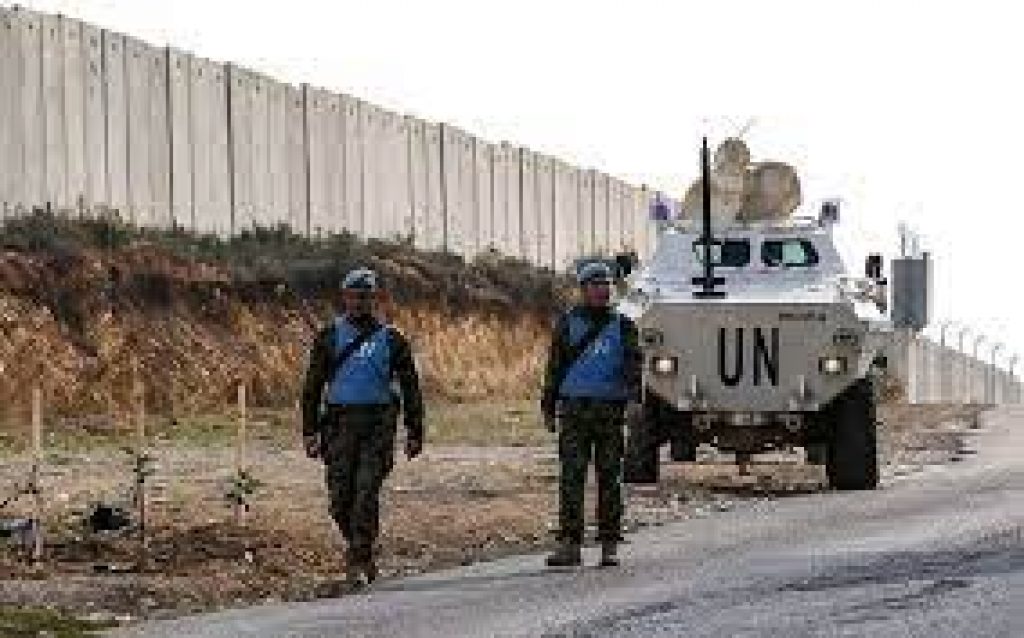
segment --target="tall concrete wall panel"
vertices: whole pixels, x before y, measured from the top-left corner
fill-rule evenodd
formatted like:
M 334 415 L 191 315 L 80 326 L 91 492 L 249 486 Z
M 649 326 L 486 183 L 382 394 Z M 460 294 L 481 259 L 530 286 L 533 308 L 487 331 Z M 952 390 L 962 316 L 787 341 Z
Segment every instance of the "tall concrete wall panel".
M 423 247 L 432 250 L 444 249 L 446 221 L 444 215 L 444 189 L 441 132 L 441 126 L 433 123 L 425 123 L 425 145 L 427 169 L 427 203 L 428 209 L 427 222 L 423 239 Z
M 595 185 L 597 172 L 592 169 L 586 169 L 581 172 L 581 179 L 579 185 L 579 228 L 583 255 L 592 255 L 595 251 Z
M 150 169 L 151 95 L 151 72 L 149 66 L 150 47 L 140 40 L 126 37 L 126 68 L 128 144 L 127 162 L 130 219 L 137 225 L 143 226 L 152 224 L 152 205 Z
M 249 117 L 250 133 L 251 172 L 249 176 L 252 214 L 256 226 L 265 227 L 271 226 L 272 191 L 273 185 L 270 170 L 270 155 L 269 80 L 260 74 L 252 73 L 249 89 L 249 100 L 250 110 Z
M 43 127 L 45 143 L 43 147 L 45 172 L 44 177 L 44 200 L 58 208 L 64 209 L 70 207 L 70 199 L 67 194 L 67 162 L 64 107 L 64 55 L 63 20 L 58 16 L 43 14 L 42 19 L 43 33 L 42 37 Z
M 21 108 L 21 45 L 22 37 L 13 11 L 0 6 L 0 215 L 5 216 L 14 215 L 17 207 L 22 204 L 21 183 L 23 173 L 21 135 L 22 123 Z
M 450 232 L 454 227 L 454 238 L 453 251 L 471 259 L 478 251 L 477 232 L 477 218 L 475 196 L 475 170 L 474 149 L 476 141 L 475 137 L 464 131 L 459 130 L 457 159 L 458 181 L 458 189 L 456 215 L 451 219 Z
M 413 213 L 413 191 L 412 187 L 413 175 L 409 146 L 409 133 L 410 123 L 404 115 L 399 115 L 396 124 L 396 131 L 393 141 L 393 152 L 398 168 L 396 172 L 397 178 L 395 185 L 396 198 L 395 203 L 395 213 L 400 237 L 405 239 L 412 238 L 414 226 Z
M 85 23 L 82 28 L 84 85 L 83 90 L 83 129 L 84 149 L 85 205 L 95 213 L 108 205 L 106 165 L 106 131 L 105 127 L 106 111 L 104 96 L 103 61 L 103 46 L 101 30 Z
M 344 145 L 343 152 L 344 189 L 344 208 L 346 212 L 346 228 L 352 233 L 358 236 L 364 236 L 368 221 L 364 201 L 364 146 L 363 115 L 364 103 L 353 97 L 347 95 L 344 99 L 343 128 Z
M 495 144 L 491 146 L 492 164 L 492 211 L 491 216 L 492 220 L 491 239 L 492 247 L 501 254 L 508 254 L 508 233 L 507 222 L 508 208 L 507 204 L 508 194 L 506 171 L 508 160 L 505 146 L 501 144 Z
M 232 231 L 230 150 L 228 128 L 228 71 L 224 65 L 203 59 L 193 58 L 192 65 L 193 80 L 191 98 L 194 198 L 193 227 L 199 232 L 224 236 Z
M 397 124 L 400 116 L 386 109 L 379 109 L 375 137 L 371 143 L 376 155 L 372 169 L 373 181 L 377 197 L 378 219 L 376 238 L 393 238 L 400 235 L 400 218 L 397 201 L 400 197 L 399 185 L 401 168 L 395 156 L 395 144 L 394 139 L 398 129 Z
M 506 255 L 518 258 L 524 258 L 523 248 L 524 244 L 523 239 L 522 195 L 523 184 L 520 163 L 520 153 L 518 148 L 503 142 L 502 147 L 504 151 L 505 164 L 504 177 L 506 185 L 506 214 L 505 221 Z
M 519 148 L 518 155 L 520 190 L 519 197 L 520 237 L 521 246 L 520 251 L 522 258 L 532 263 L 536 263 L 539 243 L 539 217 L 537 209 L 536 168 L 535 154 L 526 148 Z
M 371 236 L 382 238 L 392 238 L 397 232 L 397 222 L 395 215 L 393 184 L 397 168 L 394 163 L 392 137 L 395 131 L 394 121 L 398 116 L 389 110 L 378 107 L 376 125 L 373 131 L 373 137 L 367 139 L 367 143 L 374 151 L 373 163 L 367 167 L 368 182 L 373 184 L 376 198 L 377 217 L 375 233 Z
M 498 243 L 495 230 L 494 217 L 494 194 L 493 190 L 494 178 L 493 169 L 494 165 L 495 145 L 476 139 L 474 147 L 474 170 L 475 186 L 474 191 L 477 237 L 477 246 L 480 251 L 494 249 Z
M 406 137 L 409 172 L 409 195 L 411 211 L 410 228 L 415 247 L 425 248 L 425 233 L 428 223 L 429 207 L 427 193 L 427 183 L 428 165 L 426 152 L 425 123 L 412 116 L 406 116 Z
M 383 171 L 382 177 L 383 191 L 382 195 L 385 203 L 388 226 L 385 237 L 400 238 L 410 237 L 412 229 L 410 175 L 407 140 L 407 123 L 404 115 L 388 112 L 384 118 L 382 148 L 384 160 L 378 164 Z
M 619 179 L 609 178 L 608 249 L 613 254 L 621 252 L 625 244 L 624 237 L 624 221 L 627 195 L 626 190 L 627 185 Z
M 579 171 L 574 167 L 559 160 L 554 160 L 553 167 L 554 195 L 554 233 L 553 238 L 554 266 L 555 270 L 564 271 L 569 267 L 575 257 L 581 253 L 579 228 L 578 230 L 579 210 L 578 179 Z
M 43 28 L 42 17 L 37 13 L 28 10 L 20 9 L 15 12 L 18 17 L 18 26 L 21 33 L 21 71 L 22 93 L 21 112 L 23 125 L 22 132 L 22 155 L 23 181 L 22 198 L 26 208 L 41 206 L 46 202 L 46 177 L 47 167 L 45 149 L 46 142 L 45 119 L 43 108 L 43 85 L 42 66 Z
M 307 213 L 307 159 L 305 129 L 306 123 L 304 98 L 302 89 L 290 86 L 286 86 L 288 143 L 288 181 L 289 187 L 288 216 L 291 227 L 298 234 L 307 235 L 309 231 Z
M 150 93 L 149 170 L 151 206 L 150 213 L 150 225 L 161 228 L 170 228 L 172 219 L 170 210 L 171 196 L 171 174 L 170 127 L 168 107 L 168 50 L 151 48 L 148 61 L 150 77 Z
M 348 140 L 347 133 L 347 117 L 348 105 L 352 98 L 342 94 L 331 94 L 328 104 L 328 115 L 326 160 L 328 167 L 327 190 L 334 232 L 349 231 L 357 234 L 361 222 L 358 216 L 349 216 L 347 193 L 348 181 L 346 158 Z M 352 140 L 356 143 L 360 142 L 357 134 Z
M 553 159 L 538 153 L 535 157 L 535 184 L 537 219 L 537 255 L 535 263 L 540 266 L 554 268 L 554 228 L 555 224 L 554 199 L 554 168 Z
M 381 127 L 384 117 L 384 112 L 378 106 L 361 100 L 359 107 L 360 119 L 360 136 L 362 148 L 362 183 L 363 223 L 361 235 L 365 237 L 381 237 L 385 229 L 386 220 L 384 219 L 380 161 L 382 156 L 379 141 L 382 137 Z
M 288 112 L 288 98 L 286 85 L 268 79 L 267 85 L 268 151 L 267 155 L 268 189 L 266 205 L 267 209 L 264 220 L 267 227 L 276 227 L 283 224 L 288 224 L 290 219 L 290 178 L 288 167 L 291 156 L 289 142 Z
M 84 213 L 84 207 L 86 203 L 86 175 L 85 164 L 86 158 L 85 121 L 85 82 L 86 74 L 82 23 L 66 17 L 63 21 L 63 57 L 64 109 L 66 194 L 69 204 Z
M 328 190 L 329 169 L 328 158 L 328 92 L 304 85 L 308 136 L 309 204 L 309 231 L 312 237 L 324 236 L 332 232 L 330 217 Z
M 128 92 L 126 72 L 126 38 L 120 34 L 104 31 L 102 35 L 103 43 L 103 55 L 104 95 L 106 114 L 106 178 L 109 206 L 116 211 L 120 218 L 127 221 L 131 219 L 128 190 Z
M 170 83 L 168 92 L 170 147 L 170 175 L 171 179 L 170 204 L 170 218 L 174 226 L 187 228 L 191 226 L 193 199 L 192 148 L 190 107 L 191 77 L 191 55 L 170 48 L 168 52 L 168 71 Z
M 607 254 L 610 248 L 608 231 L 609 227 L 609 187 L 610 179 L 608 175 L 600 172 L 595 172 L 594 185 L 594 251 L 599 254 Z
M 460 133 L 456 128 L 446 124 L 441 124 L 439 129 L 441 154 L 440 159 L 442 183 L 441 182 L 442 207 L 444 218 L 444 244 L 447 251 L 456 252 L 460 243 L 458 235 L 459 231 L 459 173 Z
M 251 72 L 238 66 L 228 65 L 229 89 L 229 109 L 230 115 L 229 126 L 233 233 L 251 229 L 258 224 L 254 208 L 253 187 L 253 133 L 252 98 L 254 79 Z

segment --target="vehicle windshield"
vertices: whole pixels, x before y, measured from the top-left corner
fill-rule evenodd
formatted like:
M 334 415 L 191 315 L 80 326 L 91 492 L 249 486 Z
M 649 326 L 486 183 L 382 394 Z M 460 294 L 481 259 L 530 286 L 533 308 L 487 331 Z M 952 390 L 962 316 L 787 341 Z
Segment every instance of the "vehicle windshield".
M 743 267 L 749 265 L 751 254 L 750 242 L 746 239 L 729 239 L 721 240 L 715 239 L 712 245 L 712 259 L 715 266 L 730 267 Z M 704 264 L 704 245 L 699 239 L 693 242 L 694 255 L 699 263 Z
M 798 238 L 765 240 L 762 244 L 761 253 L 762 262 L 767 266 L 804 267 L 814 266 L 819 263 L 819 256 L 812 242 L 806 239 Z

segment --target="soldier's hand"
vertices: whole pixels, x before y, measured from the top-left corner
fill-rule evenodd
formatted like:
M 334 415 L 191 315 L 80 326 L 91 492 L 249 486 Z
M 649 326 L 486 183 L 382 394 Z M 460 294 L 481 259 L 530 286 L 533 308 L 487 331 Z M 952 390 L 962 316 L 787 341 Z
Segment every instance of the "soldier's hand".
M 322 453 L 321 436 L 318 434 L 312 434 L 310 435 L 303 435 L 303 443 L 306 455 L 313 460 L 321 457 Z
M 423 442 L 421 438 L 415 437 L 406 439 L 405 449 L 406 455 L 409 460 L 412 460 L 421 454 L 423 447 Z
M 550 414 L 544 414 L 544 423 L 546 428 L 549 432 L 553 433 L 557 432 L 557 416 Z

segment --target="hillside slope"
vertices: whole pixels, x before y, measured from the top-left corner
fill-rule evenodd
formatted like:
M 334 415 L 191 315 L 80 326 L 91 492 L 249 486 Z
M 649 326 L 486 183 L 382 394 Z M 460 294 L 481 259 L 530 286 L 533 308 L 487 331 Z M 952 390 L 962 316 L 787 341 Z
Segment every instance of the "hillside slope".
M 384 306 L 384 314 L 413 338 L 427 394 L 434 399 L 458 401 L 532 396 L 539 382 L 541 360 L 550 318 L 565 297 L 564 281 L 522 263 L 487 253 L 470 264 L 450 255 L 420 252 L 400 243 L 361 242 L 347 235 L 314 242 L 282 230 L 252 232 L 228 241 L 173 232 L 140 231 L 102 221 L 71 221 L 38 215 L 5 222 L 0 237 L 0 403 L 1 417 L 12 417 L 28 405 L 28 389 L 39 383 L 47 396 L 48 410 L 68 416 L 110 413 L 127 408 L 134 365 L 145 385 L 147 405 L 157 411 L 190 412 L 221 409 L 233 400 L 238 382 L 245 382 L 255 405 L 284 406 L 295 403 L 311 337 L 338 305 L 340 279 L 351 266 L 368 265 L 380 271 L 392 297 Z

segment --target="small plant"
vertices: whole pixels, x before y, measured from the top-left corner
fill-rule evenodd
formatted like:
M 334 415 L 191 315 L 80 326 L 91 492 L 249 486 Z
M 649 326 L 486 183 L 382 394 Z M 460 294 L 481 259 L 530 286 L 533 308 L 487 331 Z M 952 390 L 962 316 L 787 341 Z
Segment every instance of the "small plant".
M 227 490 L 224 495 L 227 505 L 234 508 L 237 514 L 245 512 L 247 513 L 250 509 L 250 499 L 264 484 L 253 476 L 248 470 L 242 469 L 238 469 L 234 475 L 230 478 Z

